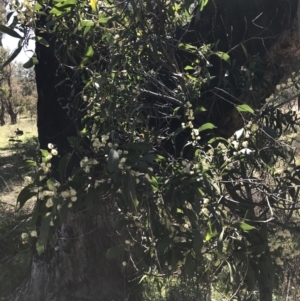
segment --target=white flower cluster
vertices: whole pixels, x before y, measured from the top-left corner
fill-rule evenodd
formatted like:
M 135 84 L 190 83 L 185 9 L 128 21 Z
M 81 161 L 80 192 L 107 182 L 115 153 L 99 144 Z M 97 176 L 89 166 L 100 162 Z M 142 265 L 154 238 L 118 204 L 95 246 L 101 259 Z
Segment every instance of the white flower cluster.
M 185 104 L 186 110 L 185 116 L 186 115 L 188 119 L 189 120 L 194 120 L 194 113 L 192 109 L 192 105 L 189 101 Z
M 77 193 L 76 190 L 74 188 L 70 187 L 70 188 L 66 190 L 61 192 L 61 195 L 64 200 L 68 199 L 66 198 L 71 198 L 69 199 L 73 202 L 76 202 L 77 200 L 77 195 L 76 197 Z
M 51 163 L 47 163 L 43 162 L 40 164 L 40 170 L 43 170 L 44 174 L 48 174 L 49 173 L 51 169 L 50 170 L 51 166 Z
M 181 125 L 183 129 L 188 128 L 194 129 L 192 128 L 194 127 L 192 122 L 190 121 L 187 123 L 182 123 Z
M 192 129 L 192 139 L 195 140 L 200 140 L 201 138 L 199 135 L 199 130 L 197 129 Z
M 92 135 L 92 146 L 94 150 L 95 153 L 99 152 L 100 148 L 105 146 L 109 138 L 109 135 L 103 135 L 101 136 L 101 140 L 94 135 Z
M 125 166 L 126 158 L 124 157 L 122 157 L 119 162 L 119 166 L 118 164 L 119 169 L 124 169 L 127 167 Z M 118 152 L 120 155 L 119 151 Z M 121 152 L 122 154 L 122 151 Z
M 28 185 L 33 183 L 33 181 L 32 177 L 28 176 L 25 176 L 24 179 L 24 186 L 28 186 Z
M 87 173 L 90 173 L 92 166 L 95 165 L 99 164 L 99 162 L 95 159 L 89 159 L 88 157 L 84 157 L 80 162 L 80 167 L 84 169 L 83 170 Z
M 23 233 L 21 234 L 22 244 L 25 244 L 29 242 L 29 235 L 27 233 Z
M 51 155 L 53 156 L 57 156 L 58 155 L 58 151 L 57 150 L 52 143 L 49 143 L 48 146 L 49 150 L 51 150 Z M 49 156 L 49 161 L 52 157 Z

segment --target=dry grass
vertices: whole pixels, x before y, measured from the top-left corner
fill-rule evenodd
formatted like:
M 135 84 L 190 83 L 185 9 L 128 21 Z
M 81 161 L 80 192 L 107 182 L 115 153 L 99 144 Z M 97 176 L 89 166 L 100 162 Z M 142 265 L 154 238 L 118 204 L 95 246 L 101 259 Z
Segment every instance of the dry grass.
M 15 132 L 18 128 L 24 132 L 23 136 L 17 137 L 23 142 L 33 137 L 37 137 L 37 133 L 36 120 L 34 119 L 29 118 L 25 116 L 20 116 L 19 120 L 18 118 L 18 123 L 14 125 L 8 124 L 0 127 L 0 151 L 7 150 L 9 150 L 13 145 L 14 144 L 8 140 L 11 138 L 17 138 Z
M 21 233 L 26 232 L 30 229 L 28 214 L 31 210 L 33 204 L 28 204 L 22 211 L 18 211 L 15 205 L 19 193 L 23 186 L 23 180 L 28 171 L 24 167 L 24 160 L 28 158 L 36 159 L 37 155 L 37 134 L 36 121 L 25 117 L 20 117 L 17 125 L 12 125 L 8 124 L 0 127 L 0 300 L 6 300 L 7 296 L 19 285 L 27 274 L 31 256 L 29 245 L 23 245 L 21 241 Z M 15 133 L 17 128 L 23 131 L 23 135 L 17 137 Z

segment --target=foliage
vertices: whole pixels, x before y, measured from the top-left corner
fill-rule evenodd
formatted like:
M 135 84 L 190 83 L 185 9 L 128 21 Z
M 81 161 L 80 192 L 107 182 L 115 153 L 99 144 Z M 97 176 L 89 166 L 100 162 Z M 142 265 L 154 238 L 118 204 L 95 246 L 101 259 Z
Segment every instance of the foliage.
M 41 164 L 28 161 L 28 166 L 37 167 L 37 176 L 33 182 L 23 189 L 18 198 L 20 207 L 38 194 L 38 199 L 33 216 L 33 222 L 41 218 L 38 228 L 37 252 L 42 253 L 47 243 L 56 246 L 56 230 L 64 222 L 69 211 L 74 212 L 107 202 L 119 213 L 113 223 L 116 230 L 127 228 L 128 236 L 123 245 L 108 249 L 107 257 L 114 258 L 124 251 L 128 254 L 128 262 L 139 275 L 146 274 L 162 277 L 179 278 L 183 276 L 189 279 L 197 278 L 210 285 L 222 273 L 228 276 L 227 290 L 236 294 L 244 289 L 253 290 L 257 280 L 262 281 L 273 267 L 269 243 L 268 223 L 280 226 L 293 226 L 292 218 L 299 191 L 299 170 L 289 144 L 280 140 L 286 132 L 295 128 L 297 115 L 280 109 L 283 103 L 280 93 L 270 96 L 259 112 L 246 103 L 232 103 L 236 118 L 244 122 L 239 130 L 229 123 L 230 131 L 234 136 L 223 134 L 214 123 L 204 121 L 210 113 L 209 107 L 202 105 L 201 98 L 213 77 L 210 72 L 210 60 L 214 57 L 227 64 L 233 63 L 227 53 L 215 51 L 213 45 L 193 45 L 176 36 L 177 30 L 193 22 L 195 10 L 205 10 L 206 1 L 200 1 L 200 6 L 193 6 L 189 1 L 145 2 L 130 1 L 121 3 L 63 0 L 48 3 L 47 8 L 38 3 L 34 5 L 28 2 L 14 6 L 19 15 L 14 16 L 12 25 L 1 29 L 8 34 L 16 35 L 15 27 L 21 32 L 20 47 L 32 38 L 45 47 L 54 47 L 61 71 L 67 75 L 65 81 L 57 83 L 57 87 L 64 85 L 73 100 L 69 105 L 74 112 L 82 112 L 74 118 L 78 125 L 78 136 L 68 138 L 74 152 L 66 154 L 50 143 L 47 150 L 41 150 Z M 239 74 L 238 87 L 247 82 L 239 91 L 262 91 L 255 76 L 248 76 L 261 63 L 250 56 L 249 63 Z M 72 157 L 81 162 L 69 172 Z M 288 83 L 297 88 L 297 73 Z M 25 66 L 32 66 L 36 61 L 35 54 Z M 288 168 L 280 170 L 282 162 L 289 162 Z M 30 31 L 30 27 L 35 29 L 35 37 Z M 59 165 L 55 166 L 55 159 L 59 157 Z M 280 212 L 289 212 L 280 218 Z M 220 79 L 225 81 L 226 74 Z

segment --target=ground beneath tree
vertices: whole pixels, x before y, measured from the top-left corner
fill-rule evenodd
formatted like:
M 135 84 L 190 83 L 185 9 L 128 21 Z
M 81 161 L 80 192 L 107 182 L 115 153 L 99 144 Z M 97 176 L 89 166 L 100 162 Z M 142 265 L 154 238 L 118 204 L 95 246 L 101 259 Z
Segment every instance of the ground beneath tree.
M 27 204 L 23 210 L 18 211 L 16 207 L 16 201 L 19 193 L 24 185 L 24 177 L 29 173 L 24 167 L 24 163 L 26 159 L 36 159 L 37 151 L 37 137 L 36 120 L 22 116 L 17 125 L 5 125 L 0 127 L 0 300 L 6 300 L 6 298 L 23 280 L 27 274 L 30 262 L 31 252 L 29 245 L 22 245 L 21 234 L 30 230 L 30 221 L 29 216 L 33 207 L 33 203 Z M 18 136 L 14 133 L 18 128 L 23 131 L 23 135 Z

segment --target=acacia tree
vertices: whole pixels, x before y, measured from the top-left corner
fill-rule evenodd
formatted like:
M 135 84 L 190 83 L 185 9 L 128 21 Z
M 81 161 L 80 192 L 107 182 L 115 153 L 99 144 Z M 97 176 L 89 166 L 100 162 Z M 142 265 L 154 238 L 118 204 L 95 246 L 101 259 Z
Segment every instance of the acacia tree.
M 158 277 L 201 277 L 209 285 L 221 271 L 228 272 L 233 292 L 239 292 L 245 284 L 249 291 L 259 279 L 261 300 L 272 300 L 272 260 L 268 244 L 268 222 L 281 223 L 273 212 L 284 207 L 282 192 L 287 193 L 289 202 L 296 202 L 295 194 L 288 189 L 298 176 L 296 165 L 286 177 L 278 177 L 275 163 L 292 155 L 278 139 L 295 120 L 289 113 L 278 113 L 281 101 L 272 95 L 262 107 L 262 100 L 271 95 L 279 79 L 276 67 L 262 59 L 284 28 L 291 25 L 298 1 L 255 1 L 255 5 L 237 1 L 202 1 L 196 6 L 188 1 L 110 2 L 65 0 L 33 5 L 27 2 L 15 7 L 17 13 L 10 27 L 1 27 L 2 31 L 20 38 L 20 45 L 7 62 L 13 59 L 30 37 L 37 40 L 36 53 L 25 66 L 35 65 L 38 96 L 38 127 L 42 159 L 34 181 L 19 194 L 18 201 L 21 207 L 29 198 L 38 196 L 32 220 L 37 229 L 32 234 L 35 248 L 29 279 L 14 296 L 13 300 L 101 300 L 120 299 L 140 300 L 139 292 L 129 290 L 123 283 L 149 273 Z M 18 35 L 13 26 L 22 31 L 24 36 Z M 31 37 L 30 27 L 35 29 L 35 36 Z M 262 11 L 267 17 L 258 19 Z M 260 108 L 255 117 L 253 108 Z M 289 84 L 297 82 L 296 75 Z

